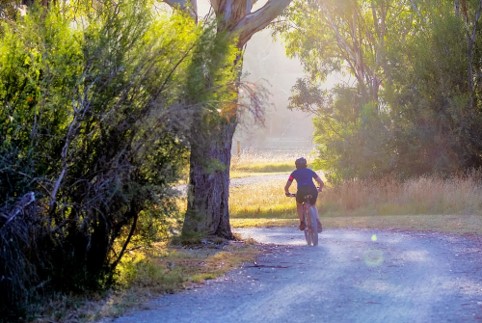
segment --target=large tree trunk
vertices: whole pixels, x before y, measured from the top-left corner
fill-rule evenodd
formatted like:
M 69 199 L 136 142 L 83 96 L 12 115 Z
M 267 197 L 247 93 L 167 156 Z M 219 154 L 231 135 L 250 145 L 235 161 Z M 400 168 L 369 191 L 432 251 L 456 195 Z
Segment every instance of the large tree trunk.
M 229 195 L 229 171 L 231 160 L 231 148 L 233 135 L 236 127 L 236 112 L 232 117 L 220 120 L 207 126 L 201 117 L 193 123 L 192 138 L 196 138 L 191 143 L 190 176 L 188 195 L 188 206 L 183 228 L 183 235 L 188 236 L 195 233 L 201 236 L 212 235 L 233 239 L 229 221 L 228 199 Z M 259 9 L 252 12 L 253 4 L 257 1 L 249 0 L 209 0 L 218 20 L 218 31 L 220 35 L 226 34 L 231 36 L 233 41 L 237 40 L 237 46 L 242 60 L 242 50 L 253 34 L 263 29 L 285 9 L 292 0 L 269 0 Z M 196 0 L 163 0 L 177 8 L 195 8 Z M 198 16 L 191 13 L 194 18 Z
M 229 221 L 229 211 L 228 207 L 231 153 L 232 140 L 236 126 L 235 120 L 221 120 L 215 128 L 203 130 L 196 128 L 196 138 L 191 145 L 190 168 L 190 175 L 188 193 L 188 205 L 183 230 L 183 235 L 188 237 L 192 235 L 207 236 L 217 236 L 229 239 L 233 238 Z

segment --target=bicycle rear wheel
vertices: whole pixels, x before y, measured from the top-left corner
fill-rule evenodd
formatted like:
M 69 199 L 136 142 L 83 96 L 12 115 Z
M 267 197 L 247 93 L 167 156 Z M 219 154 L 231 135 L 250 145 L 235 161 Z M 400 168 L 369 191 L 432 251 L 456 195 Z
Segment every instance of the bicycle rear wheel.
M 311 223 L 311 215 L 309 210 L 305 208 L 304 212 L 304 216 L 305 226 L 306 224 L 304 231 L 305 238 L 308 246 L 311 246 L 312 244 L 312 234 L 310 229 Z
M 318 223 L 317 218 L 318 218 L 316 209 L 314 208 L 316 207 L 310 207 L 309 211 L 310 213 L 311 229 L 310 231 L 311 237 L 310 239 L 313 246 L 317 246 L 318 244 Z

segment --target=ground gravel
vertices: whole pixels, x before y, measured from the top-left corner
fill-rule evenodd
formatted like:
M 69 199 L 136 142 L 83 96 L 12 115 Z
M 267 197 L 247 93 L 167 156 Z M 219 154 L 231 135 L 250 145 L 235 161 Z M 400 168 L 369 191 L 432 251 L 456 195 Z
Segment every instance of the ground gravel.
M 305 246 L 301 232 L 291 228 L 235 229 L 244 238 L 252 238 L 264 244 L 265 253 L 254 263 L 246 264 L 241 268 L 206 284 L 177 294 L 163 296 L 152 300 L 141 310 L 135 310 L 122 317 L 112 320 L 117 323 L 132 322 L 322 322 L 482 322 L 482 237 L 475 235 L 456 236 L 438 233 L 354 230 L 326 230 L 320 236 L 320 245 L 316 247 Z

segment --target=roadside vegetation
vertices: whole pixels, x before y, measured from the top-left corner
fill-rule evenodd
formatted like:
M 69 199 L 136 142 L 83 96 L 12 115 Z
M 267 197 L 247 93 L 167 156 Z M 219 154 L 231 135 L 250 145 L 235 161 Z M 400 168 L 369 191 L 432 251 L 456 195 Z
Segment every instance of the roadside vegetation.
M 369 228 L 411 230 L 429 230 L 459 233 L 482 233 L 482 173 L 472 172 L 466 175 L 460 175 L 449 178 L 442 178 L 434 176 L 417 178 L 401 181 L 392 179 L 368 180 L 352 180 L 333 185 L 329 182 L 318 200 L 318 209 L 325 228 Z M 231 224 L 235 227 L 296 225 L 295 201 L 284 196 L 283 187 L 290 172 L 286 172 L 286 179 L 268 179 L 255 183 L 231 187 Z M 252 160 L 246 155 L 245 163 L 256 169 L 260 156 Z M 274 158 L 277 163 L 281 162 L 276 158 L 284 158 L 293 156 L 281 156 Z M 284 161 L 287 164 L 293 164 L 293 159 Z M 323 173 L 319 171 L 320 176 L 326 181 Z M 264 160 L 261 164 L 266 165 Z
M 40 322 L 90 322 L 99 320 L 106 317 L 114 317 L 124 314 L 128 309 L 139 307 L 153 297 L 159 295 L 177 292 L 181 290 L 195 288 L 207 280 L 213 279 L 246 263 L 253 262 L 261 251 L 261 247 L 257 245 L 252 241 L 234 242 L 219 241 L 219 243 L 205 244 L 199 244 L 188 247 L 164 242 L 155 243 L 149 248 L 145 248 L 129 251 L 118 268 L 116 278 L 117 282 L 116 286 L 107 290 L 88 293 L 76 294 L 58 293 L 42 301 L 31 305 L 25 321 Z

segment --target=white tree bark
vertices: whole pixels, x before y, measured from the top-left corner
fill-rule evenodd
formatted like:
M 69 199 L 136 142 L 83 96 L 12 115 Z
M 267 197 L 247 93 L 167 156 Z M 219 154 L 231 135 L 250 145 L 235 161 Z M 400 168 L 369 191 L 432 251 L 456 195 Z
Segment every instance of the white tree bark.
M 239 49 L 245 45 L 252 35 L 268 26 L 276 17 L 280 15 L 285 8 L 290 4 L 292 0 L 268 0 L 262 8 L 252 12 L 253 6 L 258 0 L 210 0 L 210 3 L 217 17 L 222 24 L 220 29 L 234 34 L 239 37 L 238 45 Z M 164 2 L 173 7 L 188 11 L 197 20 L 197 0 L 164 0 Z
M 233 28 L 233 32 L 237 33 L 239 37 L 239 45 L 242 46 L 257 32 L 267 27 L 275 18 L 281 14 L 286 7 L 290 4 L 292 0 L 269 0 L 263 7 L 251 13 L 252 12 L 247 13 L 242 19 L 237 22 Z

